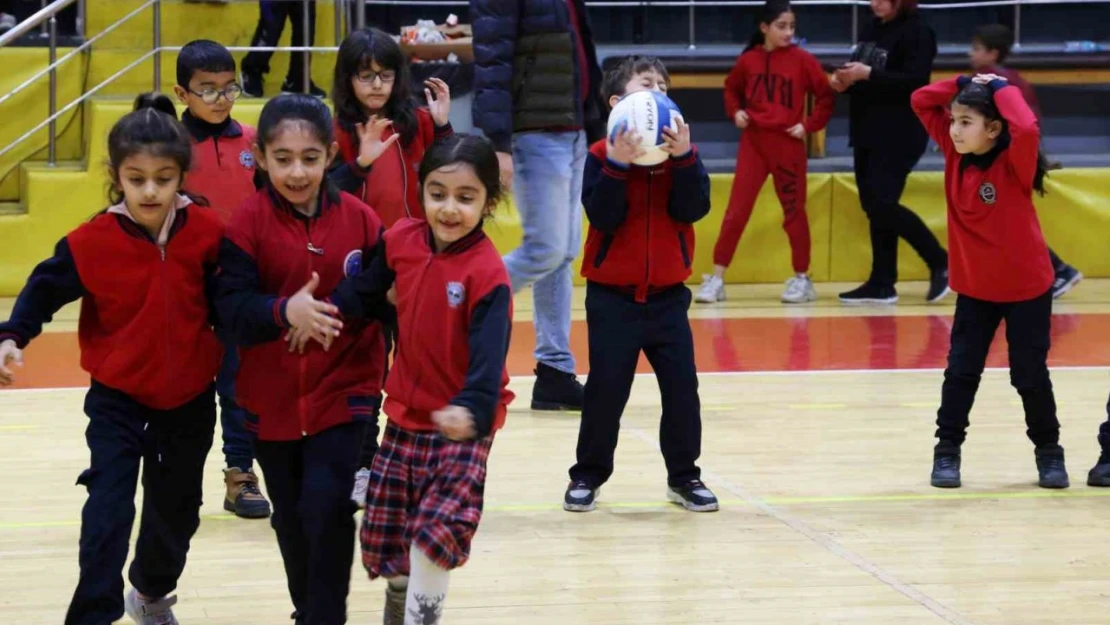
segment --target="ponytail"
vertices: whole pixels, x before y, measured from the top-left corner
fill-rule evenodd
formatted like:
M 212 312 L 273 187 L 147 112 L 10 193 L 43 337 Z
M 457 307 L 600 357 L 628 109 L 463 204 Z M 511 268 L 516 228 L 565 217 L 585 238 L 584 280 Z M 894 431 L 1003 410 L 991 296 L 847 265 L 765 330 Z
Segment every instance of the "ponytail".
M 1049 162 L 1043 151 L 1038 150 L 1036 169 L 1032 185 L 1033 190 L 1037 192 L 1040 196 L 1044 196 L 1046 191 L 1044 182 L 1048 171 L 1051 167 Z
M 133 106 L 133 111 L 138 111 L 147 108 L 153 109 L 164 114 L 168 115 L 176 120 L 178 118 L 176 109 L 171 99 L 167 95 L 156 93 L 143 93 L 136 97 Z

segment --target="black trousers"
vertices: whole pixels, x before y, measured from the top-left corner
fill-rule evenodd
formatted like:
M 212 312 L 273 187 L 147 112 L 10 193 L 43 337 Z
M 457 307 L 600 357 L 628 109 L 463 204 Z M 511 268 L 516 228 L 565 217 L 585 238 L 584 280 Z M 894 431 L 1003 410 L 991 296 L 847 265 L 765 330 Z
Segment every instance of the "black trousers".
M 941 404 L 937 418 L 936 438 L 959 445 L 965 440 L 971 410 L 991 343 L 1001 321 L 1005 320 L 1011 383 L 1018 392 L 1022 400 L 1029 439 L 1038 446 L 1059 444 L 1059 427 L 1053 390 L 1047 366 L 1050 338 L 1052 296 L 1050 291 L 1034 299 L 1011 303 L 994 303 L 958 295 L 947 368 L 944 375 Z
M 273 505 L 271 524 L 276 534 L 286 573 L 289 592 L 296 611 L 298 625 L 340 625 L 347 622 L 346 606 L 355 546 L 356 528 L 354 515 L 358 508 L 350 499 L 367 422 L 352 422 L 333 427 L 297 441 L 254 441 L 255 457 L 263 473 L 267 493 Z
M 945 269 L 948 263 L 947 254 L 939 242 L 917 214 L 899 203 L 910 173 L 921 156 L 921 152 L 913 150 L 894 151 L 856 148 L 854 152 L 854 169 L 861 205 L 869 220 L 872 251 L 872 270 L 869 282 L 881 286 L 893 287 L 897 281 L 898 238 L 904 238 L 920 256 L 931 270 Z
M 183 406 L 163 411 L 148 408 L 124 393 L 93 381 L 85 400 L 85 412 L 90 419 L 85 434 L 91 457 L 89 468 L 80 474 L 76 482 L 86 487 L 89 495 L 83 508 L 79 547 L 80 577 L 66 616 L 65 625 L 109 625 L 124 616 L 124 583 L 122 575 L 136 511 L 134 500 L 142 463 L 143 506 L 134 558 L 129 570 L 129 581 L 142 595 L 159 598 L 172 593 L 183 570 L 191 539 L 200 525 L 203 468 L 212 443 L 217 418 L 214 386 Z
M 287 19 L 292 23 L 291 46 L 313 46 L 316 20 L 316 2 L 307 0 L 309 11 L 309 29 L 306 36 L 303 15 L 305 0 L 259 0 L 260 15 L 256 30 L 251 41 L 251 46 L 262 47 L 277 47 Z M 242 71 L 247 74 L 261 75 L 270 72 L 269 62 L 274 53 L 270 51 L 250 51 L 242 62 Z M 301 89 L 304 84 L 304 52 L 291 52 L 290 65 L 286 79 L 295 89 Z
M 696 462 L 700 455 L 702 429 L 692 334 L 687 313 L 693 295 L 683 284 L 649 297 L 647 303 L 636 303 L 631 295 L 590 281 L 587 287 L 586 306 L 590 371 L 587 379 L 577 447 L 577 462 L 569 471 L 571 480 L 584 480 L 596 489 L 612 476 L 621 416 L 629 398 L 640 352 L 644 353 L 656 374 L 662 402 L 659 442 L 666 465 L 669 485 L 676 486 L 701 477 Z

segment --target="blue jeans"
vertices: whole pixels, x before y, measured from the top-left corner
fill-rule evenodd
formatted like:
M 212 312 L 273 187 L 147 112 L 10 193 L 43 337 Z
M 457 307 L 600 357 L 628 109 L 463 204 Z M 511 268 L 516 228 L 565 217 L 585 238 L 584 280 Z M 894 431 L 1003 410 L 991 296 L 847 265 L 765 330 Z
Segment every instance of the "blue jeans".
M 535 358 L 538 362 L 567 373 L 575 373 L 575 361 L 570 349 L 571 299 L 573 291 L 570 268 L 581 246 L 583 170 L 588 148 L 585 133 L 580 132 L 526 132 L 514 134 L 512 141 L 514 172 L 514 200 L 523 225 L 523 243 L 504 258 L 515 293 L 531 285 L 533 292 L 536 339 Z
M 252 470 L 253 456 L 250 438 L 245 427 L 245 411 L 236 403 L 235 380 L 239 367 L 239 360 L 236 345 L 228 340 L 224 340 L 225 355 L 216 382 L 223 442 L 222 450 L 225 456 L 226 466 L 238 468 L 243 471 Z

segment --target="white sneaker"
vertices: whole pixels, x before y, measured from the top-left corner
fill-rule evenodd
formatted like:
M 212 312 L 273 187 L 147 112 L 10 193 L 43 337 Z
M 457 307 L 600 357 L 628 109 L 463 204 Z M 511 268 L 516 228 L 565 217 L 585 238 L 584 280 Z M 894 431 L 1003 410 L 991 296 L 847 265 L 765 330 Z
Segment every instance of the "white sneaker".
M 703 275 L 703 282 L 695 296 L 695 301 L 701 303 L 715 303 L 726 299 L 723 279 L 711 274 L 707 275 Z
M 361 468 L 356 472 L 355 479 L 351 496 L 351 500 L 361 509 L 365 507 L 366 498 L 368 489 L 368 482 L 371 475 L 371 471 L 365 468 Z
M 813 283 L 807 275 L 793 277 L 786 281 L 786 288 L 780 300 L 785 303 L 803 303 L 815 301 L 817 296 Z

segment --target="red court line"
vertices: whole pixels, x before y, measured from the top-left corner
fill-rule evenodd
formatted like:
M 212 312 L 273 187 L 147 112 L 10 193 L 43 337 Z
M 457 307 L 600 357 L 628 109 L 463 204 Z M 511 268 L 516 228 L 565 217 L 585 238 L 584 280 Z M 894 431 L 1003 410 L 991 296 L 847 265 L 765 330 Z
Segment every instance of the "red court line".
M 944 368 L 947 354 L 951 316 L 895 316 L 691 319 L 699 372 L 785 371 Z M 1053 316 L 1053 341 L 1049 366 L 1110 366 L 1110 314 L 1071 314 Z M 26 366 L 18 371 L 16 388 L 55 388 L 87 385 L 89 377 L 79 368 L 77 341 L 75 333 L 51 333 L 40 336 L 25 352 Z M 534 333 L 531 322 L 516 322 L 508 361 L 511 375 L 531 375 L 533 367 Z M 589 372 L 585 322 L 575 321 L 572 330 L 572 349 L 578 359 L 579 373 Z M 1004 327 L 1000 329 L 986 366 L 1006 367 Z M 641 358 L 639 372 L 651 371 L 645 360 Z

